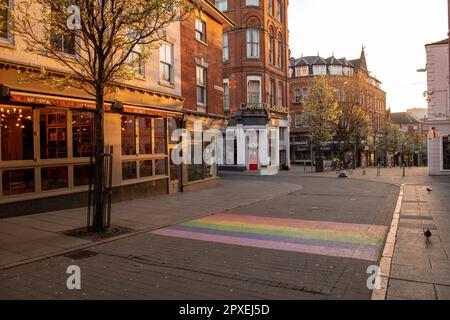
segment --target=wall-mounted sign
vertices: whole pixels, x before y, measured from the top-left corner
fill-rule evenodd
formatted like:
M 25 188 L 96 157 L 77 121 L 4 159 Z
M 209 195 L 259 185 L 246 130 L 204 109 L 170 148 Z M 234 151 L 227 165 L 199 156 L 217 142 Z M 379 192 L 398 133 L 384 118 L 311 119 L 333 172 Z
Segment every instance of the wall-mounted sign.
M 243 111 L 250 111 L 265 110 L 272 113 L 285 114 L 286 116 L 289 112 L 289 108 L 287 107 L 272 105 L 272 106 L 266 103 L 241 103 L 240 108 Z

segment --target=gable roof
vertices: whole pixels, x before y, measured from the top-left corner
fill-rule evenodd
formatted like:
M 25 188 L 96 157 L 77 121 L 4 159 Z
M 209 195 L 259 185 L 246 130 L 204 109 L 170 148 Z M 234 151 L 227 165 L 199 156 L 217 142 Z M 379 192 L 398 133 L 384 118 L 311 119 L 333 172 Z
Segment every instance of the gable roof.
M 333 56 L 330 57 L 326 59 L 327 65 L 336 65 L 340 66 L 344 64 L 339 60 L 341 59 L 337 59 Z
M 391 113 L 391 118 L 394 123 L 399 124 L 418 124 L 421 122 L 417 120 L 417 119 L 407 112 L 400 112 L 396 113 Z

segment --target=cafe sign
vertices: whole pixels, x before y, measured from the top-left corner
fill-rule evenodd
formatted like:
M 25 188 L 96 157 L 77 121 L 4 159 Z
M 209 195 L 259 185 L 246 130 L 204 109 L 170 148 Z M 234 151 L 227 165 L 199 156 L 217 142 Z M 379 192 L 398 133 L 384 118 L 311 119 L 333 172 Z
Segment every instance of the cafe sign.
M 243 111 L 250 111 L 265 110 L 271 113 L 285 114 L 289 114 L 289 110 L 288 107 L 278 106 L 274 105 L 270 105 L 267 103 L 241 103 L 240 108 Z

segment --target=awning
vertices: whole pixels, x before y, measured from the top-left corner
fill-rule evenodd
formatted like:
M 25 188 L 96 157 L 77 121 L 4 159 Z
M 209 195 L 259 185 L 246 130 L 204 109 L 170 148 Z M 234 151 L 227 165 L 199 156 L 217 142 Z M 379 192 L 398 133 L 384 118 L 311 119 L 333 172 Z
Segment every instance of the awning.
M 150 108 L 140 107 L 136 106 L 124 105 L 122 111 L 124 113 L 143 115 L 151 116 L 156 117 L 177 118 L 182 118 L 183 114 L 181 113 L 160 109 Z
M 48 95 L 33 93 L 11 90 L 9 93 L 9 97 L 10 101 L 15 102 L 41 105 L 61 107 L 71 108 L 78 109 L 88 109 L 95 110 L 96 106 L 95 102 L 91 100 L 79 99 L 75 98 L 58 96 Z

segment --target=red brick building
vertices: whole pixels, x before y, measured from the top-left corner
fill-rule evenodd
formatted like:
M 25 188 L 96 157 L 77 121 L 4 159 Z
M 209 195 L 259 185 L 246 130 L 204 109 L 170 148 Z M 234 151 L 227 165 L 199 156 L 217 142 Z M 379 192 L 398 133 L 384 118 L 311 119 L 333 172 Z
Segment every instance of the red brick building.
M 259 128 L 268 125 L 278 131 L 279 137 L 279 159 L 282 167 L 289 167 L 288 136 L 289 138 L 288 105 L 288 76 L 289 64 L 288 29 L 288 0 L 216 0 L 214 4 L 236 23 L 235 27 L 225 29 L 223 36 L 223 43 L 224 89 L 225 93 L 224 110 L 230 115 L 229 126 L 242 125 L 246 128 Z M 257 170 L 263 169 L 259 166 Z
M 235 24 L 215 6 L 213 2 L 206 0 L 199 1 L 200 8 L 194 10 L 180 25 L 181 53 L 180 57 L 181 63 L 181 93 L 184 99 L 183 106 L 184 114 L 181 125 L 194 135 L 194 121 L 200 121 L 204 130 L 212 128 L 222 131 L 226 129 L 227 121 L 223 110 L 224 99 L 222 56 L 222 36 L 223 28 L 233 28 Z M 184 165 L 183 170 L 171 170 L 179 173 L 181 181 L 174 179 L 173 189 L 182 188 L 185 192 L 207 186 L 214 186 L 218 183 L 217 167 L 204 164 Z M 169 147 L 175 147 L 175 143 Z
M 311 163 L 311 143 L 308 136 L 308 129 L 302 125 L 303 102 L 308 96 L 308 87 L 312 79 L 317 76 L 327 76 L 331 83 L 335 88 L 338 101 L 345 102 L 346 90 L 343 86 L 346 82 L 342 81 L 342 77 L 351 77 L 360 72 L 366 75 L 368 80 L 364 88 L 364 92 L 361 102 L 370 117 L 370 128 L 372 132 L 370 136 L 361 139 L 361 143 L 358 147 L 361 155 L 358 159 L 358 165 L 361 161 L 361 158 L 365 158 L 366 163 L 375 163 L 378 159 L 386 157 L 377 146 L 377 141 L 380 137 L 381 132 L 386 120 L 386 92 L 381 89 L 381 82 L 370 74 L 368 70 L 365 53 L 363 48 L 359 59 L 351 60 L 347 60 L 346 58 L 338 59 L 333 56 L 326 59 L 319 56 L 308 56 L 297 59 L 293 58 L 290 59 L 289 81 L 289 106 L 291 117 L 291 132 L 290 136 L 291 152 L 291 159 L 293 163 Z M 331 142 L 329 146 L 325 146 L 324 149 L 327 160 L 331 160 L 334 154 L 335 146 Z

